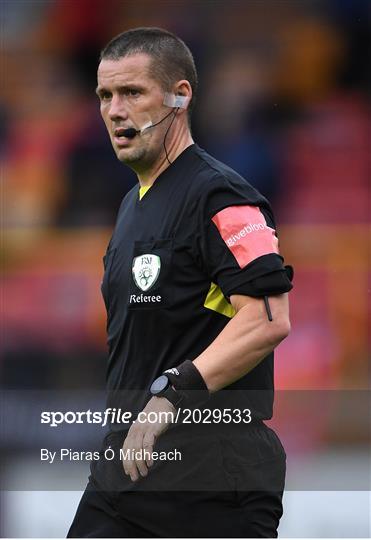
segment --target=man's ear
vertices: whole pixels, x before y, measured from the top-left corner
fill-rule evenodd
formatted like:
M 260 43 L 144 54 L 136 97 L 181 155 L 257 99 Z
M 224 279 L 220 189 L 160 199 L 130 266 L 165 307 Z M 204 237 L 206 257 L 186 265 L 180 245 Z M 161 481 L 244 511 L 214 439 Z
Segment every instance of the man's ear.
M 187 104 L 188 104 L 192 97 L 192 88 L 189 82 L 190 81 L 183 79 L 185 80 L 178 81 L 174 86 L 174 93 L 175 95 L 180 97 L 187 98 Z M 183 107 L 181 108 L 185 108 L 187 107 Z

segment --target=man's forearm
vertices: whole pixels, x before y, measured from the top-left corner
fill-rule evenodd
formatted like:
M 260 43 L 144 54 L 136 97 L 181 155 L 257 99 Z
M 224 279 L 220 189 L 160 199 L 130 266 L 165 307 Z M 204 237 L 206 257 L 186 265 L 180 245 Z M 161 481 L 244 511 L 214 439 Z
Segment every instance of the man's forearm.
M 249 298 L 248 303 L 241 304 L 239 296 L 235 298 L 237 313 L 205 351 L 194 360 L 194 364 L 201 374 L 210 392 L 215 392 L 239 379 L 250 371 L 264 358 L 288 335 L 290 328 L 288 313 L 288 294 L 270 297 L 269 301 L 273 317 L 272 321 L 268 321 L 263 299 L 257 299 Z

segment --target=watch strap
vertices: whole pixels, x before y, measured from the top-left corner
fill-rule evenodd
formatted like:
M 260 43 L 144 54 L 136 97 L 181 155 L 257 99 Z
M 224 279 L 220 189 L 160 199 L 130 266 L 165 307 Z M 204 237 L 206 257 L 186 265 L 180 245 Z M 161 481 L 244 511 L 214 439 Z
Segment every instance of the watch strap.
M 169 369 L 164 372 L 168 377 L 176 391 L 181 395 L 183 404 L 188 407 L 192 407 L 204 404 L 209 399 L 210 395 L 206 384 L 200 373 L 192 361 L 187 359 L 181 364 L 174 368 Z
M 170 403 L 172 403 L 175 408 L 178 409 L 180 405 L 183 400 L 183 396 L 178 392 L 170 385 L 161 395 L 161 397 L 165 397 Z

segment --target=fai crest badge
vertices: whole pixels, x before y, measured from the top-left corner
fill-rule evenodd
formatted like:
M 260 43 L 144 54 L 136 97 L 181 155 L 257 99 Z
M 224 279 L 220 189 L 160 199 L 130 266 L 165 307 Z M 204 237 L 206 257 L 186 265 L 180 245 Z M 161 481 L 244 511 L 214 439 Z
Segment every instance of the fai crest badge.
M 135 283 L 142 291 L 147 291 L 154 285 L 157 280 L 160 273 L 161 265 L 161 260 L 159 256 L 152 254 L 143 254 L 133 259 L 132 272 Z

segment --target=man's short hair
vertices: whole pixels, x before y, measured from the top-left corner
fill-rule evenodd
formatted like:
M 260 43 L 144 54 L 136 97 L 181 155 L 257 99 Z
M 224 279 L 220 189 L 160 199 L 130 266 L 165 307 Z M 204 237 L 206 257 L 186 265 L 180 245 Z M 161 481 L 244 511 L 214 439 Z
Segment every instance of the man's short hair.
M 140 53 L 148 54 L 152 59 L 150 67 L 150 73 L 161 85 L 165 91 L 170 91 L 174 83 L 180 80 L 184 79 L 188 80 L 192 88 L 193 97 L 188 106 L 188 116 L 189 122 L 196 97 L 198 81 L 197 73 L 193 57 L 191 52 L 185 43 L 178 37 L 172 33 L 163 29 L 154 27 L 140 27 L 123 32 L 112 39 L 102 50 L 100 56 L 100 61 L 104 59 L 115 60 L 119 60 L 124 57 Z

